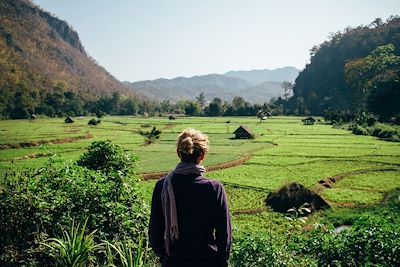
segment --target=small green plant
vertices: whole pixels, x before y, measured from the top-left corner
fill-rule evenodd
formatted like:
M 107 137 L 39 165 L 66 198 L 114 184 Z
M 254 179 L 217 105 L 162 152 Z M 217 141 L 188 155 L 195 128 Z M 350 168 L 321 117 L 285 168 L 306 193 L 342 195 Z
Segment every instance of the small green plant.
M 86 266 L 93 261 L 92 257 L 95 252 L 104 248 L 104 244 L 95 244 L 94 240 L 96 231 L 95 230 L 88 234 L 85 234 L 88 219 L 86 219 L 82 226 L 79 222 L 76 226 L 74 220 L 73 220 L 69 230 L 70 231 L 64 230 L 61 238 L 50 238 L 41 243 L 44 246 L 48 249 L 47 254 L 51 256 L 55 261 L 56 266 L 69 267 L 81 267 Z
M 290 215 L 288 216 L 284 217 L 290 221 L 295 221 L 297 220 L 303 223 L 307 222 L 306 221 L 306 217 L 304 216 L 310 215 L 312 211 L 311 207 L 309 203 L 304 203 L 298 208 L 293 207 L 293 208 L 287 210 L 287 213 Z
M 107 242 L 107 257 L 111 266 L 132 267 L 142 267 L 144 264 L 144 257 L 145 251 L 143 247 L 143 238 L 140 238 L 136 247 L 131 240 L 116 241 L 113 243 Z M 114 263 L 117 262 L 117 264 Z
M 151 131 L 144 131 L 140 130 L 139 134 L 145 137 L 145 144 L 148 145 L 149 145 L 155 142 L 159 139 L 162 132 L 161 130 L 157 130 L 155 126 L 154 126 Z
M 102 122 L 101 121 L 100 119 L 97 120 L 93 118 L 94 119 L 89 120 L 88 125 L 93 125 L 94 126 Z

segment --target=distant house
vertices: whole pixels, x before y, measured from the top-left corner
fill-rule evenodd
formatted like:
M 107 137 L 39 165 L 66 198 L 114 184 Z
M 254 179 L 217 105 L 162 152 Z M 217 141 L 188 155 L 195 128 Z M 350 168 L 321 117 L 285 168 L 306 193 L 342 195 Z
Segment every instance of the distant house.
M 64 121 L 66 122 L 64 123 L 72 123 L 75 121 L 71 118 L 73 117 L 68 116 Z
M 312 125 L 314 124 L 316 120 L 312 117 L 308 117 L 302 120 L 305 126 L 306 125 Z
M 249 129 L 245 126 L 240 126 L 240 127 L 236 129 L 233 133 L 234 134 L 236 139 L 248 139 L 253 138 L 254 135 L 253 134 L 250 129 Z

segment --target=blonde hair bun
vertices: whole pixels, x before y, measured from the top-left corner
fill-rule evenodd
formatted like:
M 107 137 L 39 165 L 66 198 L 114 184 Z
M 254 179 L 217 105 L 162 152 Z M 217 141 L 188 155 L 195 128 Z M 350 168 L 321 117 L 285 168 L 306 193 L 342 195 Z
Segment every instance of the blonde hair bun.
M 189 128 L 182 131 L 178 138 L 177 147 L 178 152 L 182 155 L 193 156 L 195 157 L 200 155 L 201 153 L 205 154 L 208 152 L 209 146 L 209 141 L 207 135 L 206 135 L 199 131 L 191 128 Z
M 189 155 L 193 154 L 194 146 L 194 144 L 192 138 L 189 136 L 185 138 L 181 141 L 181 147 L 180 147 L 181 152 L 182 152 Z

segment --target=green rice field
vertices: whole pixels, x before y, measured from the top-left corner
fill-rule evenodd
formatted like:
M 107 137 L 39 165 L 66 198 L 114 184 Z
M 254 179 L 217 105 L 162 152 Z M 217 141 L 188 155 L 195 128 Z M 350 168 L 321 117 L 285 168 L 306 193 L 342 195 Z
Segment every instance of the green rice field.
M 138 174 L 170 171 L 178 162 L 175 145 L 178 134 L 184 129 L 189 127 L 198 129 L 209 135 L 211 146 L 204 165 L 208 167 L 240 159 L 247 155 L 251 155 L 244 164 L 206 173 L 209 178 L 219 180 L 224 184 L 233 216 L 233 225 L 235 229 L 248 229 L 265 230 L 269 221 L 273 219 L 274 223 L 278 225 L 283 219 L 265 208 L 264 200 L 270 191 L 275 190 L 285 184 L 295 181 L 319 193 L 332 207 L 331 211 L 315 216 L 325 217 L 340 216 L 344 212 L 359 216 L 364 211 L 379 207 L 384 200 L 387 193 L 400 188 L 400 143 L 383 141 L 370 136 L 357 136 L 346 130 L 334 128 L 321 122 L 314 125 L 303 125 L 300 117 L 273 117 L 260 123 L 258 119 L 242 117 L 192 118 L 178 117 L 175 121 L 164 118 L 120 117 L 104 117 L 98 126 L 86 125 L 90 118 L 77 118 L 73 124 L 65 124 L 62 119 L 47 119 L 8 121 L 0 121 L 0 174 L 3 175 L 9 170 L 40 167 L 51 157 L 58 157 L 70 161 L 76 161 L 92 141 L 109 139 L 131 152 L 139 158 L 137 169 Z M 139 130 L 149 130 L 154 126 L 163 131 L 160 140 L 152 145 L 144 145 L 144 138 L 139 134 Z M 235 140 L 232 133 L 239 125 L 245 125 L 255 133 L 255 140 Z M 140 182 L 145 198 L 150 202 L 155 180 Z M 333 177 L 340 178 L 327 189 L 318 182 Z

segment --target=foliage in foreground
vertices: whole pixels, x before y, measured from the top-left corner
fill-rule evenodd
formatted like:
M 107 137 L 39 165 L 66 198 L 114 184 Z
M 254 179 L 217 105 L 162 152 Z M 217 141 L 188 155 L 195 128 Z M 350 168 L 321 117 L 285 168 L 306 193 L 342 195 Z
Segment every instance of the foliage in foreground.
M 369 265 L 386 266 L 399 266 L 400 262 L 400 226 L 397 221 L 389 216 L 388 218 L 366 217 L 362 217 L 358 219 L 351 229 L 345 230 L 337 234 L 332 232 L 322 233 L 318 231 L 314 231 L 311 238 L 307 241 L 307 245 L 304 248 L 304 253 L 313 255 L 318 260 L 318 266 L 365 266 Z
M 137 180 L 133 177 L 123 175 L 130 172 L 124 168 L 119 171 L 115 171 L 113 163 L 107 162 L 107 157 L 103 162 L 105 172 L 90 170 L 90 169 L 61 161 L 52 160 L 45 166 L 39 170 L 22 172 L 16 172 L 9 174 L 1 181 L 0 202 L 0 212 L 1 216 L 0 225 L 0 262 L 18 266 L 23 265 L 23 262 L 37 262 L 43 265 L 47 265 L 49 259 L 36 251 L 39 242 L 50 236 L 59 236 L 60 229 L 69 225 L 72 218 L 79 220 L 87 218 L 87 230 L 92 231 L 96 230 L 100 239 L 111 240 L 116 236 L 129 238 L 136 243 L 145 233 L 147 228 L 148 208 L 140 195 Z M 100 163 L 93 154 L 88 153 L 83 157 Z M 121 149 L 106 142 L 104 147 L 108 148 Z M 97 143 L 95 151 L 94 155 L 101 150 Z
M 297 215 L 291 218 L 289 228 L 281 228 L 284 232 L 279 234 L 275 231 L 256 233 L 235 233 L 231 262 L 232 266 L 333 266 L 400 266 L 400 227 L 399 223 L 400 199 L 400 188 L 387 195 L 386 202 L 387 206 L 372 214 L 358 218 L 352 226 L 348 226 L 341 231 L 330 226 L 321 224 L 314 224 L 314 229 L 310 231 L 302 230 L 301 225 L 306 222 Z
M 71 267 L 76 267 L 85 266 L 93 261 L 93 253 L 104 248 L 103 243 L 95 244 L 94 238 L 96 230 L 86 235 L 85 233 L 87 221 L 87 218 L 81 227 L 80 222 L 76 227 L 74 220 L 69 230 L 70 231 L 64 230 L 61 238 L 50 238 L 41 243 L 44 246 L 48 249 L 46 253 L 50 255 L 55 261 L 56 266 Z

